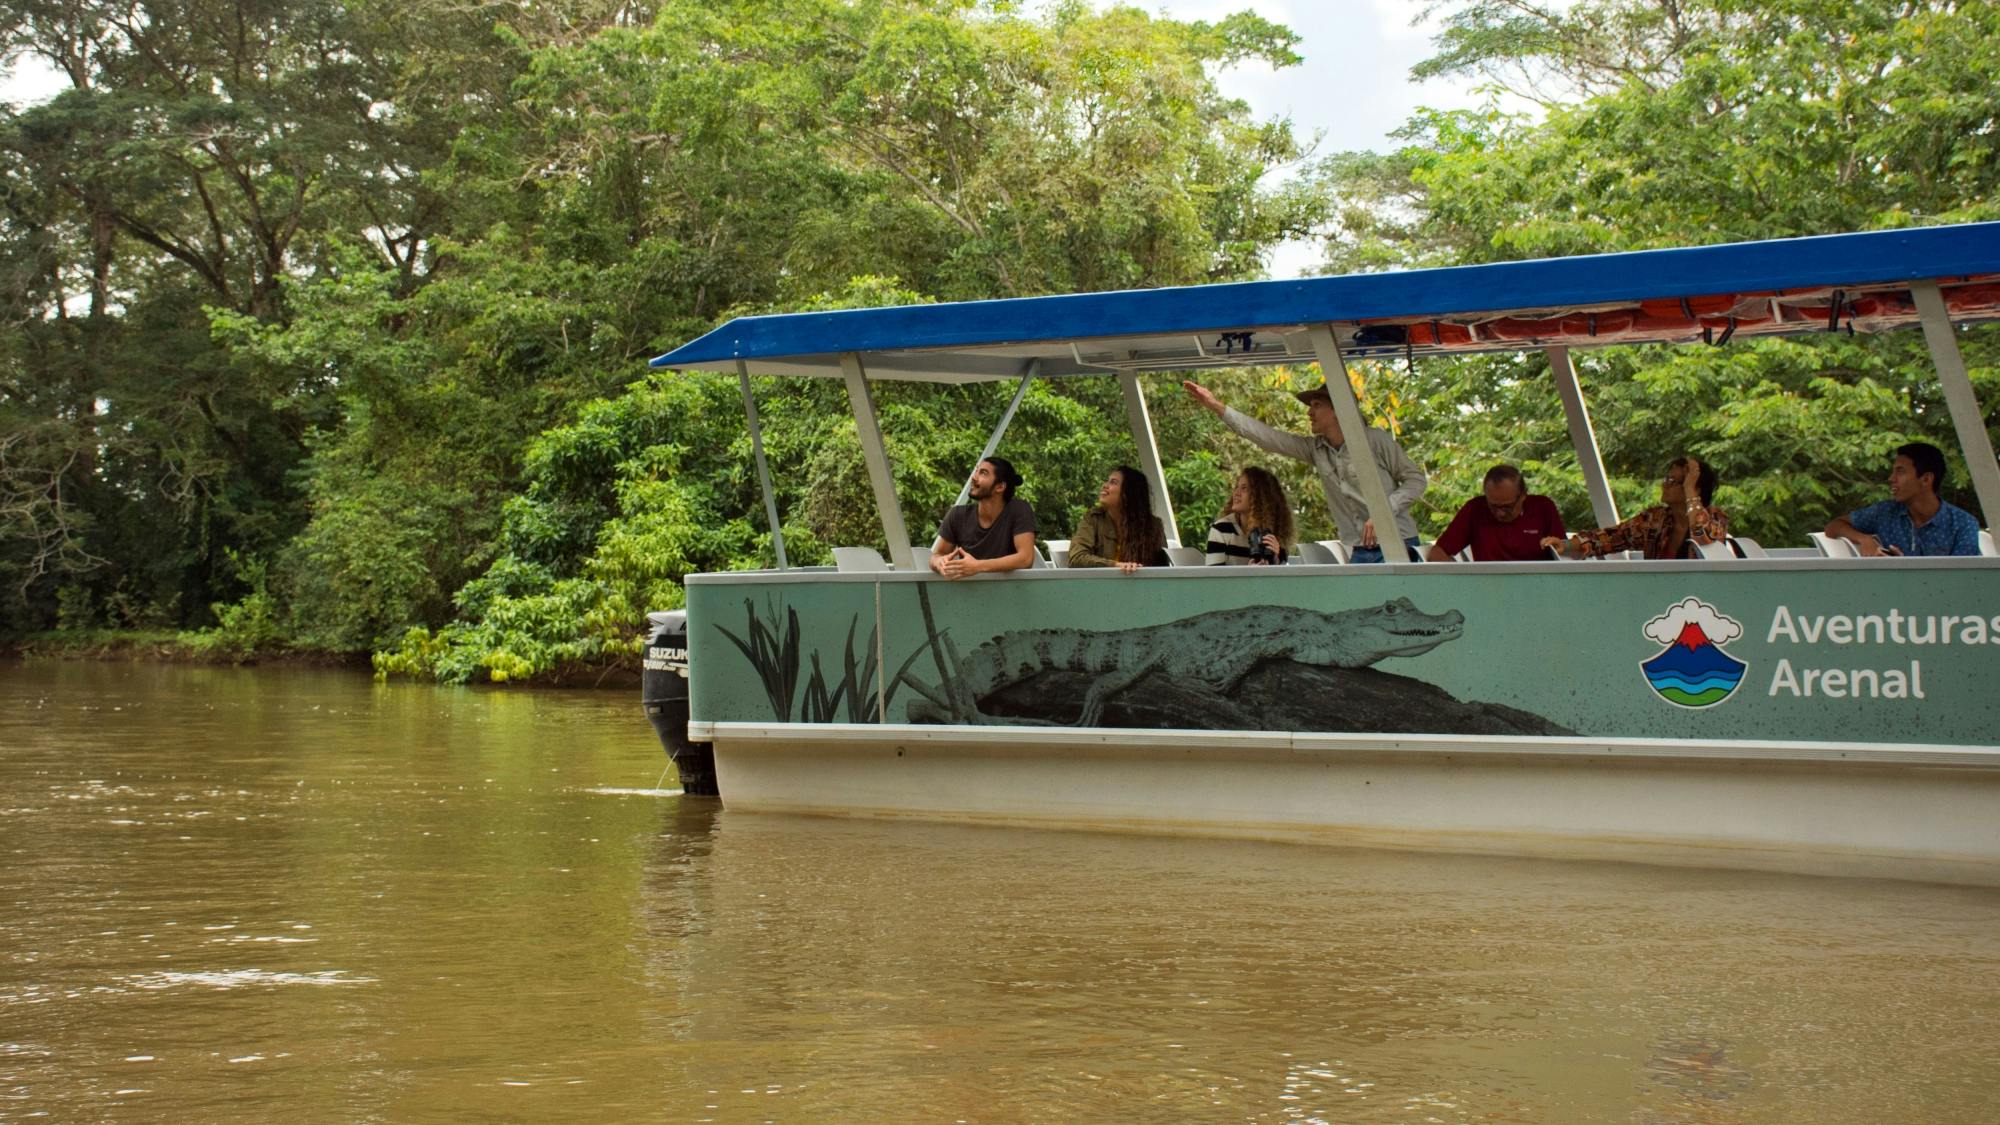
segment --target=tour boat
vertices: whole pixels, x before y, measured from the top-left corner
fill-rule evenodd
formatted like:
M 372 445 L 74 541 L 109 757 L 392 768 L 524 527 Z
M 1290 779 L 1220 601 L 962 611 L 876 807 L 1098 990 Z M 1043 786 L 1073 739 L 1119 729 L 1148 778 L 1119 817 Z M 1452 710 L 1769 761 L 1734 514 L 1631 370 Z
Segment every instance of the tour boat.
M 1344 432 L 1363 430 L 1347 361 L 1542 350 L 1602 527 L 1618 518 L 1571 357 L 1574 349 L 1642 343 L 1721 347 L 1768 335 L 1922 330 L 1985 518 L 2000 510 L 2000 469 L 1957 344 L 1963 326 L 2000 318 L 2000 222 L 1361 275 L 739 318 L 653 361 L 655 366 L 739 377 L 779 569 L 689 576 L 684 612 L 658 616 L 647 652 L 647 704 L 691 792 L 718 791 L 725 808 L 1690 864 L 2000 884 L 2000 558 L 1836 558 L 1804 545 L 1666 561 L 1165 567 L 1137 572 L 1040 568 L 953 582 L 931 575 L 905 524 L 871 394 L 877 380 L 1018 383 L 986 452 L 997 447 L 1031 379 L 1117 378 L 1143 471 L 1165 482 L 1138 373 L 1318 362 Z M 748 376 L 841 378 L 848 393 L 888 553 L 845 552 L 841 569 L 787 566 Z M 1363 490 L 1376 527 L 1394 526 L 1385 489 L 1371 473 Z

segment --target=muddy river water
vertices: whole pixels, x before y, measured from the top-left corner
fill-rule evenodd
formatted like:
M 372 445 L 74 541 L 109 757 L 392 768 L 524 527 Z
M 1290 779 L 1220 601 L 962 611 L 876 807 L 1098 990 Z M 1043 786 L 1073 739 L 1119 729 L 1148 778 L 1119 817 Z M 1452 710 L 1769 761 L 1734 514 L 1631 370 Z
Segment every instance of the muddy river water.
M 1976 1122 L 2000 1119 L 2000 891 L 1881 881 L 739 814 L 676 793 L 656 740 L 627 692 L 493 691 L 375 683 L 356 673 L 0 662 L 0 1120 L 131 1121 L 1255 1121 Z

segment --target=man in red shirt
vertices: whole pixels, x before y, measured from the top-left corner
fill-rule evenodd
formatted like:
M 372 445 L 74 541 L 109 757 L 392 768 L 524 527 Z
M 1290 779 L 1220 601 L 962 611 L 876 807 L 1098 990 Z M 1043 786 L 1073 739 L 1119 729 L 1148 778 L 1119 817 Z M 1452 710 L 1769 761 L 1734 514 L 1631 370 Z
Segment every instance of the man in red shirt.
M 1567 534 L 1554 502 L 1543 496 L 1527 494 L 1521 471 L 1512 465 L 1495 465 L 1484 477 L 1483 496 L 1468 501 L 1458 512 L 1444 533 L 1428 549 L 1426 559 L 1432 562 L 1450 561 L 1469 544 L 1474 561 L 1536 561 L 1547 557 L 1541 545 L 1542 538 Z

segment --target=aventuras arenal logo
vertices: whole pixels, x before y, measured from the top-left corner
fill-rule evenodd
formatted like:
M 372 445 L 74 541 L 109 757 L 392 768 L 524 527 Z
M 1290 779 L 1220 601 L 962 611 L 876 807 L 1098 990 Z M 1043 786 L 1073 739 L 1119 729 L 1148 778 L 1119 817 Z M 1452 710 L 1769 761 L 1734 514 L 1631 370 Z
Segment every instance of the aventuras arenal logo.
M 1724 653 L 1722 647 L 1743 635 L 1739 623 L 1694 597 L 1688 597 L 1644 625 L 1644 635 L 1665 647 L 1662 652 L 1640 665 L 1650 688 L 1663 699 L 1678 706 L 1696 709 L 1713 706 L 1728 698 L 1741 683 L 1748 665 Z

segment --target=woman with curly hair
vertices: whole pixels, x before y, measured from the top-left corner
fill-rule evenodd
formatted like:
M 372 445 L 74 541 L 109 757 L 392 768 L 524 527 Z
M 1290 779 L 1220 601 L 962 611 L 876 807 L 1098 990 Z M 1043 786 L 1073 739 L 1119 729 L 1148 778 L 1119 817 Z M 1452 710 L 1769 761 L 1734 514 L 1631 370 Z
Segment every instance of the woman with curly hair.
M 1276 475 L 1256 466 L 1246 466 L 1237 477 L 1228 503 L 1211 527 L 1207 543 L 1206 564 L 1211 565 L 1271 565 L 1286 563 L 1288 548 L 1295 540 L 1293 516 Z

